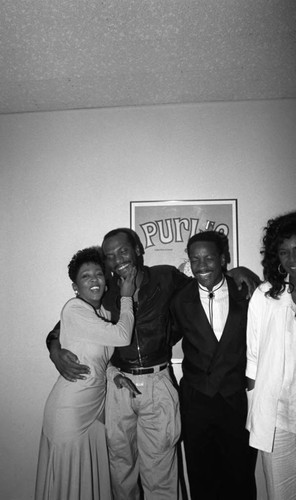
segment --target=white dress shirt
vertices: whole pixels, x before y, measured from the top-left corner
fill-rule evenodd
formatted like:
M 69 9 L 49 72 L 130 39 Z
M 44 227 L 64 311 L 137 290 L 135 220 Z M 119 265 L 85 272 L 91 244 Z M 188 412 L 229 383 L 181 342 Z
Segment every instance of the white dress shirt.
M 210 291 L 203 287 L 199 286 L 200 299 L 205 312 L 209 321 L 218 340 L 220 340 L 224 329 L 228 314 L 229 308 L 228 286 L 225 277 L 216 285 L 214 287 L 212 291 L 213 295 L 212 299 L 209 297 Z

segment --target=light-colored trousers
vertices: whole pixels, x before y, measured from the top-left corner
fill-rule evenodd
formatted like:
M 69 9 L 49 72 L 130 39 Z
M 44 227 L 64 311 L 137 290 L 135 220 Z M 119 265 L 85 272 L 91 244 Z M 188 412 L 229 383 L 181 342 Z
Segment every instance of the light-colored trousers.
M 107 440 L 110 460 L 111 478 L 114 500 L 138 500 L 140 496 L 138 482 L 139 474 L 146 500 L 180 500 L 178 489 L 178 470 L 176 445 L 180 435 L 180 419 L 178 393 L 172 383 L 168 369 L 152 374 L 134 376 L 127 373 L 125 375 L 131 379 L 142 393 L 133 399 L 126 388 L 118 389 L 112 380 L 108 382 L 106 405 L 106 418 Z
M 266 481 L 267 491 L 269 500 L 296 500 L 296 434 L 285 431 L 277 428 L 275 433 L 274 447 L 272 453 L 262 452 L 262 461 L 264 473 Z

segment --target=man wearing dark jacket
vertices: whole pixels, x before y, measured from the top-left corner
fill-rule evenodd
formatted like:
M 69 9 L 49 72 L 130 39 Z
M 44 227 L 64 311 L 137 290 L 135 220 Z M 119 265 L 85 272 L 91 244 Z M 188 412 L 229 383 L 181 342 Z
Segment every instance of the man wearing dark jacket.
M 171 303 L 172 330 L 175 342 L 183 338 L 183 377 L 180 384 L 181 421 L 188 475 L 192 500 L 252 500 L 256 498 L 255 475 L 256 452 L 248 444 L 248 433 L 245 428 L 247 408 L 245 369 L 246 365 L 246 327 L 248 302 L 245 291 L 239 291 L 233 280 L 222 273 L 225 266 L 225 238 L 218 233 L 211 231 L 197 234 L 189 239 L 187 249 L 192 271 L 195 279 L 190 282 L 175 295 Z

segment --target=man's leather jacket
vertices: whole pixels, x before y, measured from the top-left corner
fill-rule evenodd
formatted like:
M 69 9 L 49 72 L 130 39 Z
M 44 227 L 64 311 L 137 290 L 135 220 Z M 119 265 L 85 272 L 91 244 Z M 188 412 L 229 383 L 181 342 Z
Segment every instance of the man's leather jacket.
M 175 291 L 180 289 L 188 282 L 189 278 L 172 266 L 164 265 L 150 267 L 144 266 L 144 277 L 139 292 L 138 299 L 138 303 L 135 303 L 135 325 L 131 343 L 129 346 L 115 348 L 111 361 L 114 366 L 123 370 L 129 368 L 149 367 L 170 361 L 171 355 L 171 347 L 169 325 L 169 309 L 170 301 Z M 112 322 L 116 322 L 119 318 L 120 294 L 116 278 L 113 278 L 109 284 L 109 289 L 104 298 L 104 307 L 111 312 Z

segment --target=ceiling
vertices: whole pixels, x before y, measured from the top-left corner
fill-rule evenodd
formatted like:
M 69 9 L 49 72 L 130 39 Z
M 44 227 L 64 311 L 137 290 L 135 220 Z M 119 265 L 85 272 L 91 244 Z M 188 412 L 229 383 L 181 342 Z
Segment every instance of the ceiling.
M 296 98 L 296 0 L 31 0 L 2 0 L 0 8 L 0 113 L 26 112 L 156 104 L 269 99 Z

